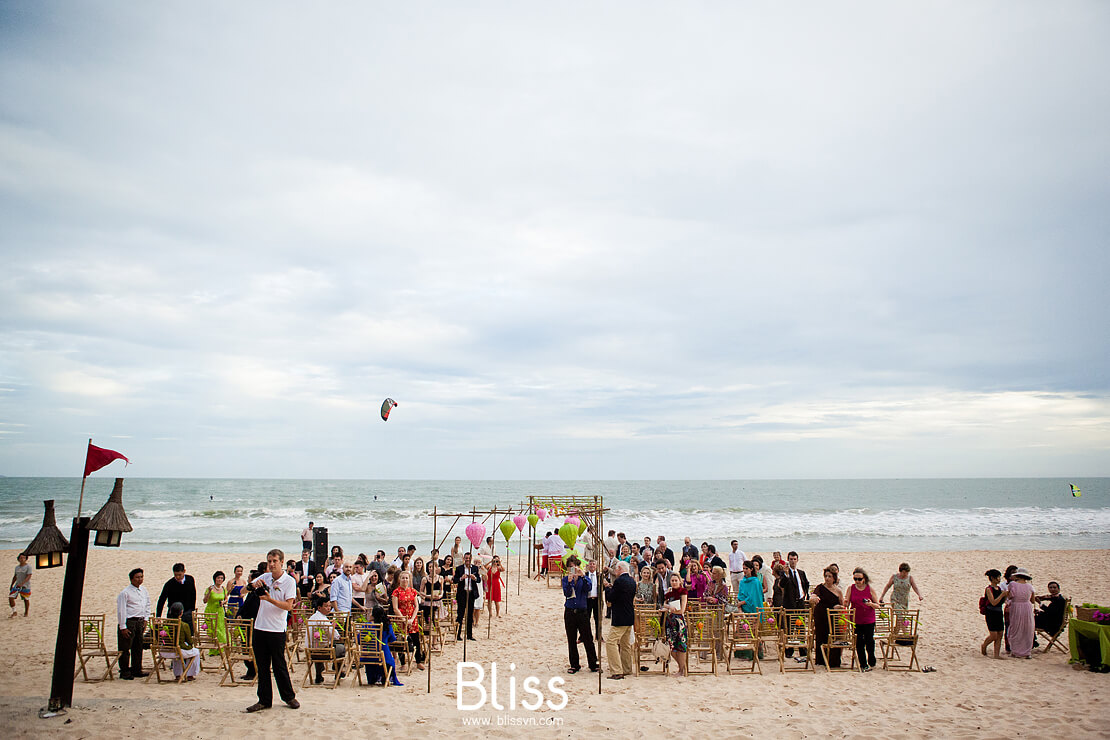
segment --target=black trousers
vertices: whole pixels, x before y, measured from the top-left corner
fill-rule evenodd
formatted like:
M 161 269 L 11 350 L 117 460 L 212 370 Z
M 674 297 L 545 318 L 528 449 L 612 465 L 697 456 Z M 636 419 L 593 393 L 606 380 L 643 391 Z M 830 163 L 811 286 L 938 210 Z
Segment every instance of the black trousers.
M 142 672 L 143 638 L 145 627 L 145 619 L 140 617 L 126 619 L 126 628 L 130 631 L 131 637 L 125 638 L 121 630 L 117 630 L 117 648 L 120 653 L 118 664 L 121 676 Z
M 857 624 L 855 628 L 856 634 L 856 652 L 862 669 L 865 662 L 865 649 L 866 651 L 866 665 L 873 668 L 876 664 L 874 633 L 875 627 L 875 623 L 870 624 Z
M 461 630 L 465 612 L 466 628 L 466 637 L 473 637 L 473 600 L 468 598 L 464 598 L 458 602 L 456 622 L 457 622 L 457 635 Z
M 271 684 L 271 666 L 281 700 L 286 703 L 296 697 L 289 674 L 284 652 L 286 633 L 261 631 L 256 629 L 253 634 L 253 645 L 256 661 L 256 670 L 258 675 L 257 694 L 260 703 L 268 707 L 273 704 L 273 688 Z
M 598 610 L 598 597 L 593 597 L 591 598 L 587 598 L 587 607 L 594 621 L 594 627 L 595 633 L 599 636 L 601 635 L 600 618 L 600 614 Z
M 581 634 L 585 648 L 588 664 L 591 670 L 595 670 L 599 667 L 590 627 L 590 617 L 587 609 L 576 609 L 564 608 L 564 624 L 568 642 L 568 655 L 570 663 L 572 669 L 581 669 L 577 640 Z

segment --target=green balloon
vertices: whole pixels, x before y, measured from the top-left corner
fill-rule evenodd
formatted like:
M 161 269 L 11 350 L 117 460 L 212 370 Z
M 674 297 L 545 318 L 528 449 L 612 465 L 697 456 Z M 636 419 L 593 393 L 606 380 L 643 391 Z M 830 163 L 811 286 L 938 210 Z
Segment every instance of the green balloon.
M 516 531 L 516 528 L 513 522 L 509 520 L 505 520 L 500 525 L 500 531 L 508 542 Z
M 539 521 L 539 516 L 533 513 L 528 515 L 527 518 L 529 524 L 531 528 L 535 528 Z
M 578 534 L 581 535 L 587 530 L 588 526 L 587 522 L 581 520 L 578 526 Z
M 574 545 L 578 537 L 578 528 L 572 524 L 564 524 L 558 531 L 559 536 L 564 542 L 568 548 L 572 548 Z

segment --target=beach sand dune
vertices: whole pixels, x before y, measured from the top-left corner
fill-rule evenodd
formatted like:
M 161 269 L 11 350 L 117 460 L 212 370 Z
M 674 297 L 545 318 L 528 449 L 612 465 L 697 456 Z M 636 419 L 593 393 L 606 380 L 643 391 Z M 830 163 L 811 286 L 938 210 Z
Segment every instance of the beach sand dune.
M 279 704 L 269 711 L 247 716 L 241 710 L 256 700 L 253 688 L 220 688 L 215 673 L 183 685 L 116 681 L 97 684 L 75 683 L 73 708 L 63 717 L 41 720 L 36 714 L 48 698 L 63 568 L 34 572 L 32 618 L 0 619 L 0 716 L 6 737 L 50 736 L 68 738 L 164 736 L 198 737 L 350 734 L 418 738 L 468 733 L 515 738 L 530 732 L 559 737 L 600 731 L 625 737 L 647 735 L 688 736 L 693 728 L 722 737 L 872 737 L 884 735 L 984 738 L 1033 734 L 1044 737 L 1107 737 L 1110 733 L 1107 676 L 1074 670 L 1061 653 L 1036 654 L 1032 660 L 983 658 L 977 649 L 986 632 L 977 608 L 986 568 L 1016 564 L 1031 570 L 1039 594 L 1049 579 L 1060 581 L 1065 595 L 1082 601 L 1110 602 L 1110 550 L 1093 551 L 860 553 L 802 553 L 801 566 L 816 584 L 823 566 L 835 561 L 844 572 L 862 564 L 880 590 L 900 561 L 908 561 L 923 592 L 920 662 L 936 667 L 936 673 L 778 673 L 777 662 L 764 662 L 764 676 L 644 676 L 616 682 L 603 679 L 600 696 L 596 673 L 568 674 L 560 591 L 524 580 L 518 597 L 516 572 L 510 573 L 508 614 L 493 620 L 489 640 L 485 616 L 467 650 L 467 660 L 498 669 L 498 700 L 505 709 L 458 710 L 455 664 L 462 659 L 461 645 L 451 644 L 434 659 L 430 695 L 425 672 L 402 675 L 403 688 L 359 687 L 350 680 L 337 690 L 299 688 L 303 665 L 293 678 L 303 707 L 295 712 Z M 144 567 L 151 598 L 155 600 L 175 561 L 182 560 L 203 590 L 215 570 L 256 564 L 264 555 L 108 551 L 91 548 L 83 613 L 106 613 L 111 630 L 115 628 L 115 599 L 132 567 Z M 558 702 L 547 681 L 558 676 L 568 697 L 565 709 L 528 711 L 518 704 L 527 697 L 520 687 L 527 676 L 536 676 L 547 700 Z M 517 708 L 508 706 L 511 680 L 517 681 Z M 478 691 L 464 688 L 464 702 L 476 702 Z M 15 551 L 2 551 L 3 561 L 15 566 Z M 478 729 L 463 723 L 486 720 L 491 724 Z

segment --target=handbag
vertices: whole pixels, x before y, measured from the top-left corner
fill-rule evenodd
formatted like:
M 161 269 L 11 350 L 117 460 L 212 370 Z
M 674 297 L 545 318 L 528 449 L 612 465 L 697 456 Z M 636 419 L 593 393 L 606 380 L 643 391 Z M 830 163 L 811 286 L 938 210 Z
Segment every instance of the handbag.
M 671 653 L 671 647 L 662 639 L 657 639 L 652 646 L 652 653 L 655 658 L 662 659 L 666 659 L 670 657 Z
M 988 612 L 988 607 L 989 603 L 987 597 L 982 595 L 979 600 L 979 613 L 982 615 L 986 615 Z

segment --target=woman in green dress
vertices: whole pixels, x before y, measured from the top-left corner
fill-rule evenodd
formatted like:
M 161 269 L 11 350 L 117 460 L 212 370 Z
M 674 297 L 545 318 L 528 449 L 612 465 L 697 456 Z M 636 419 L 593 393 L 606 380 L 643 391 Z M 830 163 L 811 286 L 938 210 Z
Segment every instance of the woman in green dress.
M 213 584 L 208 587 L 204 593 L 203 600 L 205 607 L 205 613 L 215 615 L 216 640 L 222 645 L 226 644 L 225 607 L 228 596 L 227 590 L 224 586 L 226 576 L 223 571 L 216 571 L 213 575 Z M 208 652 L 215 656 L 219 652 L 213 649 Z

